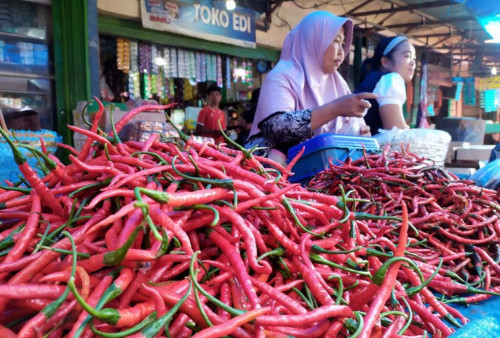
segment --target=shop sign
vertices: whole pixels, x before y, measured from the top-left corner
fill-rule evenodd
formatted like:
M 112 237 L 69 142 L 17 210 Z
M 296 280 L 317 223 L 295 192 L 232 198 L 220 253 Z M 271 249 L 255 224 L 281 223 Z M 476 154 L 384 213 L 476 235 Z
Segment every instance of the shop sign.
M 238 7 L 230 11 L 226 9 L 225 1 L 196 0 L 182 0 L 176 1 L 154 0 L 141 0 L 141 15 L 143 27 L 156 30 L 167 31 L 199 38 L 232 44 L 245 47 L 255 48 L 255 18 L 256 12 L 250 9 Z

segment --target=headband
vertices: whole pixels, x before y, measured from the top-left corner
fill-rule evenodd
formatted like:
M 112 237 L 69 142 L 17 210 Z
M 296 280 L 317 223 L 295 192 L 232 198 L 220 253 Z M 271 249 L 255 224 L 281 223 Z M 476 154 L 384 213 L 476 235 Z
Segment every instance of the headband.
M 406 38 L 408 37 L 402 36 L 396 36 L 395 38 L 391 40 L 384 50 L 382 55 L 385 56 L 389 54 L 394 48 L 397 45 L 401 42 L 409 39 Z

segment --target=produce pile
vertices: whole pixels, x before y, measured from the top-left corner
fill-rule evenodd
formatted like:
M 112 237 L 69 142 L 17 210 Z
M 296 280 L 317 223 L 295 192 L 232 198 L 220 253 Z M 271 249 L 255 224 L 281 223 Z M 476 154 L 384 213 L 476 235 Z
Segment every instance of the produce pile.
M 490 255 L 497 242 L 495 230 L 498 226 L 498 195 L 470 186 L 463 198 L 451 198 L 449 204 L 438 205 L 437 197 L 427 196 L 429 205 L 443 210 L 440 215 L 454 215 L 451 206 L 464 207 L 459 217 L 476 223 L 466 231 L 473 243 L 460 242 L 454 237 L 445 242 L 440 232 L 427 225 L 444 217 L 426 219 L 416 222 L 429 207 L 417 198 L 417 213 L 400 186 L 382 182 L 391 174 L 380 171 L 378 181 L 392 205 L 375 195 L 363 195 L 352 180 L 333 195 L 308 190 L 287 180 L 291 166 L 284 168 L 247 150 L 196 142 L 181 133 L 182 143 L 166 143 L 155 133 L 145 142 L 121 141 L 116 135 L 138 111 L 164 109 L 168 106 L 145 106 L 129 112 L 108 135 L 99 130 L 98 122 L 104 112 L 101 106 L 89 131 L 74 127 L 70 128 L 89 137 L 80 153 L 66 145 L 72 152 L 69 164 L 63 165 L 51 154 L 38 154 L 51 170 L 42 180 L 35 175 L 12 144 L 14 155 L 30 188 L 3 187 L 0 191 L 0 337 L 93 337 L 189 337 L 263 337 L 363 337 L 422 336 L 427 332 L 437 336 L 447 336 L 454 331 L 445 321 L 458 327 L 467 320 L 429 290 L 440 291 L 446 295 L 480 292 L 486 297 L 495 292 L 498 265 Z M 336 189 L 335 176 L 327 171 L 322 189 Z M 474 264 L 453 271 L 465 258 Z M 454 184 L 438 180 L 433 185 L 450 186 Z M 374 169 L 376 160 L 372 157 L 366 160 Z M 441 242 L 439 254 L 432 248 Z M 476 210 L 477 204 L 489 211 Z M 440 192 L 436 186 L 431 194 Z

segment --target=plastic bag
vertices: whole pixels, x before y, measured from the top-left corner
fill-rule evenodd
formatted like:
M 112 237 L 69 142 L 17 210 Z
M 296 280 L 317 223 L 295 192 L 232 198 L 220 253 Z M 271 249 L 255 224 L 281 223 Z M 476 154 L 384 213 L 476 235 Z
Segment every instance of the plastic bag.
M 496 190 L 500 190 L 500 159 L 496 159 L 486 165 L 482 168 L 476 171 L 470 178 L 475 181 L 478 185 L 489 189 Z
M 30 145 L 40 150 L 41 150 L 40 136 L 44 139 L 48 152 L 55 153 L 57 149 L 57 142 L 61 142 L 61 136 L 54 131 L 42 129 L 38 131 L 18 130 L 11 130 L 11 132 L 19 142 Z M 11 148 L 0 135 L 0 185 L 3 184 L 6 179 L 14 182 L 18 181 L 21 174 L 17 165 L 14 160 Z M 37 173 L 40 177 L 43 176 L 43 172 L 38 168 L 38 161 L 28 149 L 18 147 L 22 154 L 26 157 L 29 164 Z
M 348 123 L 344 124 L 340 130 L 339 130 L 338 134 L 347 135 L 353 135 L 355 136 L 360 135 L 361 127 L 365 125 L 363 118 L 351 117 L 350 116 Z
M 402 145 L 405 147 L 409 145 L 409 151 L 417 155 L 434 161 L 436 165 L 443 166 L 448 148 L 452 137 L 446 132 L 441 130 L 416 128 L 412 129 L 398 129 L 395 127 L 390 130 L 385 130 L 379 129 L 380 133 L 373 136 L 378 142 L 382 150 L 389 146 L 389 152 L 400 151 Z

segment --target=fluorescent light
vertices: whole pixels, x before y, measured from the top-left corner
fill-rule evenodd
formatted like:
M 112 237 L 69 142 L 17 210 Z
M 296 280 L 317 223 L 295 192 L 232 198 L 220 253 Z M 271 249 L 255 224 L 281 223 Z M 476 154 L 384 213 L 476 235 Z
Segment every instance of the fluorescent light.
M 234 0 L 227 0 L 226 3 L 226 9 L 232 11 L 230 10 L 234 10 L 236 8 L 236 4 Z
M 154 59 L 154 63 L 158 66 L 164 66 L 166 65 L 166 61 L 161 57 L 157 57 Z
M 242 78 L 246 77 L 247 73 L 247 71 L 243 68 L 236 68 L 234 72 L 234 76 L 236 77 L 240 77 Z
M 500 38 L 500 21 L 489 21 L 491 22 L 487 23 L 484 27 L 487 32 L 492 36 L 494 40 L 499 40 Z

